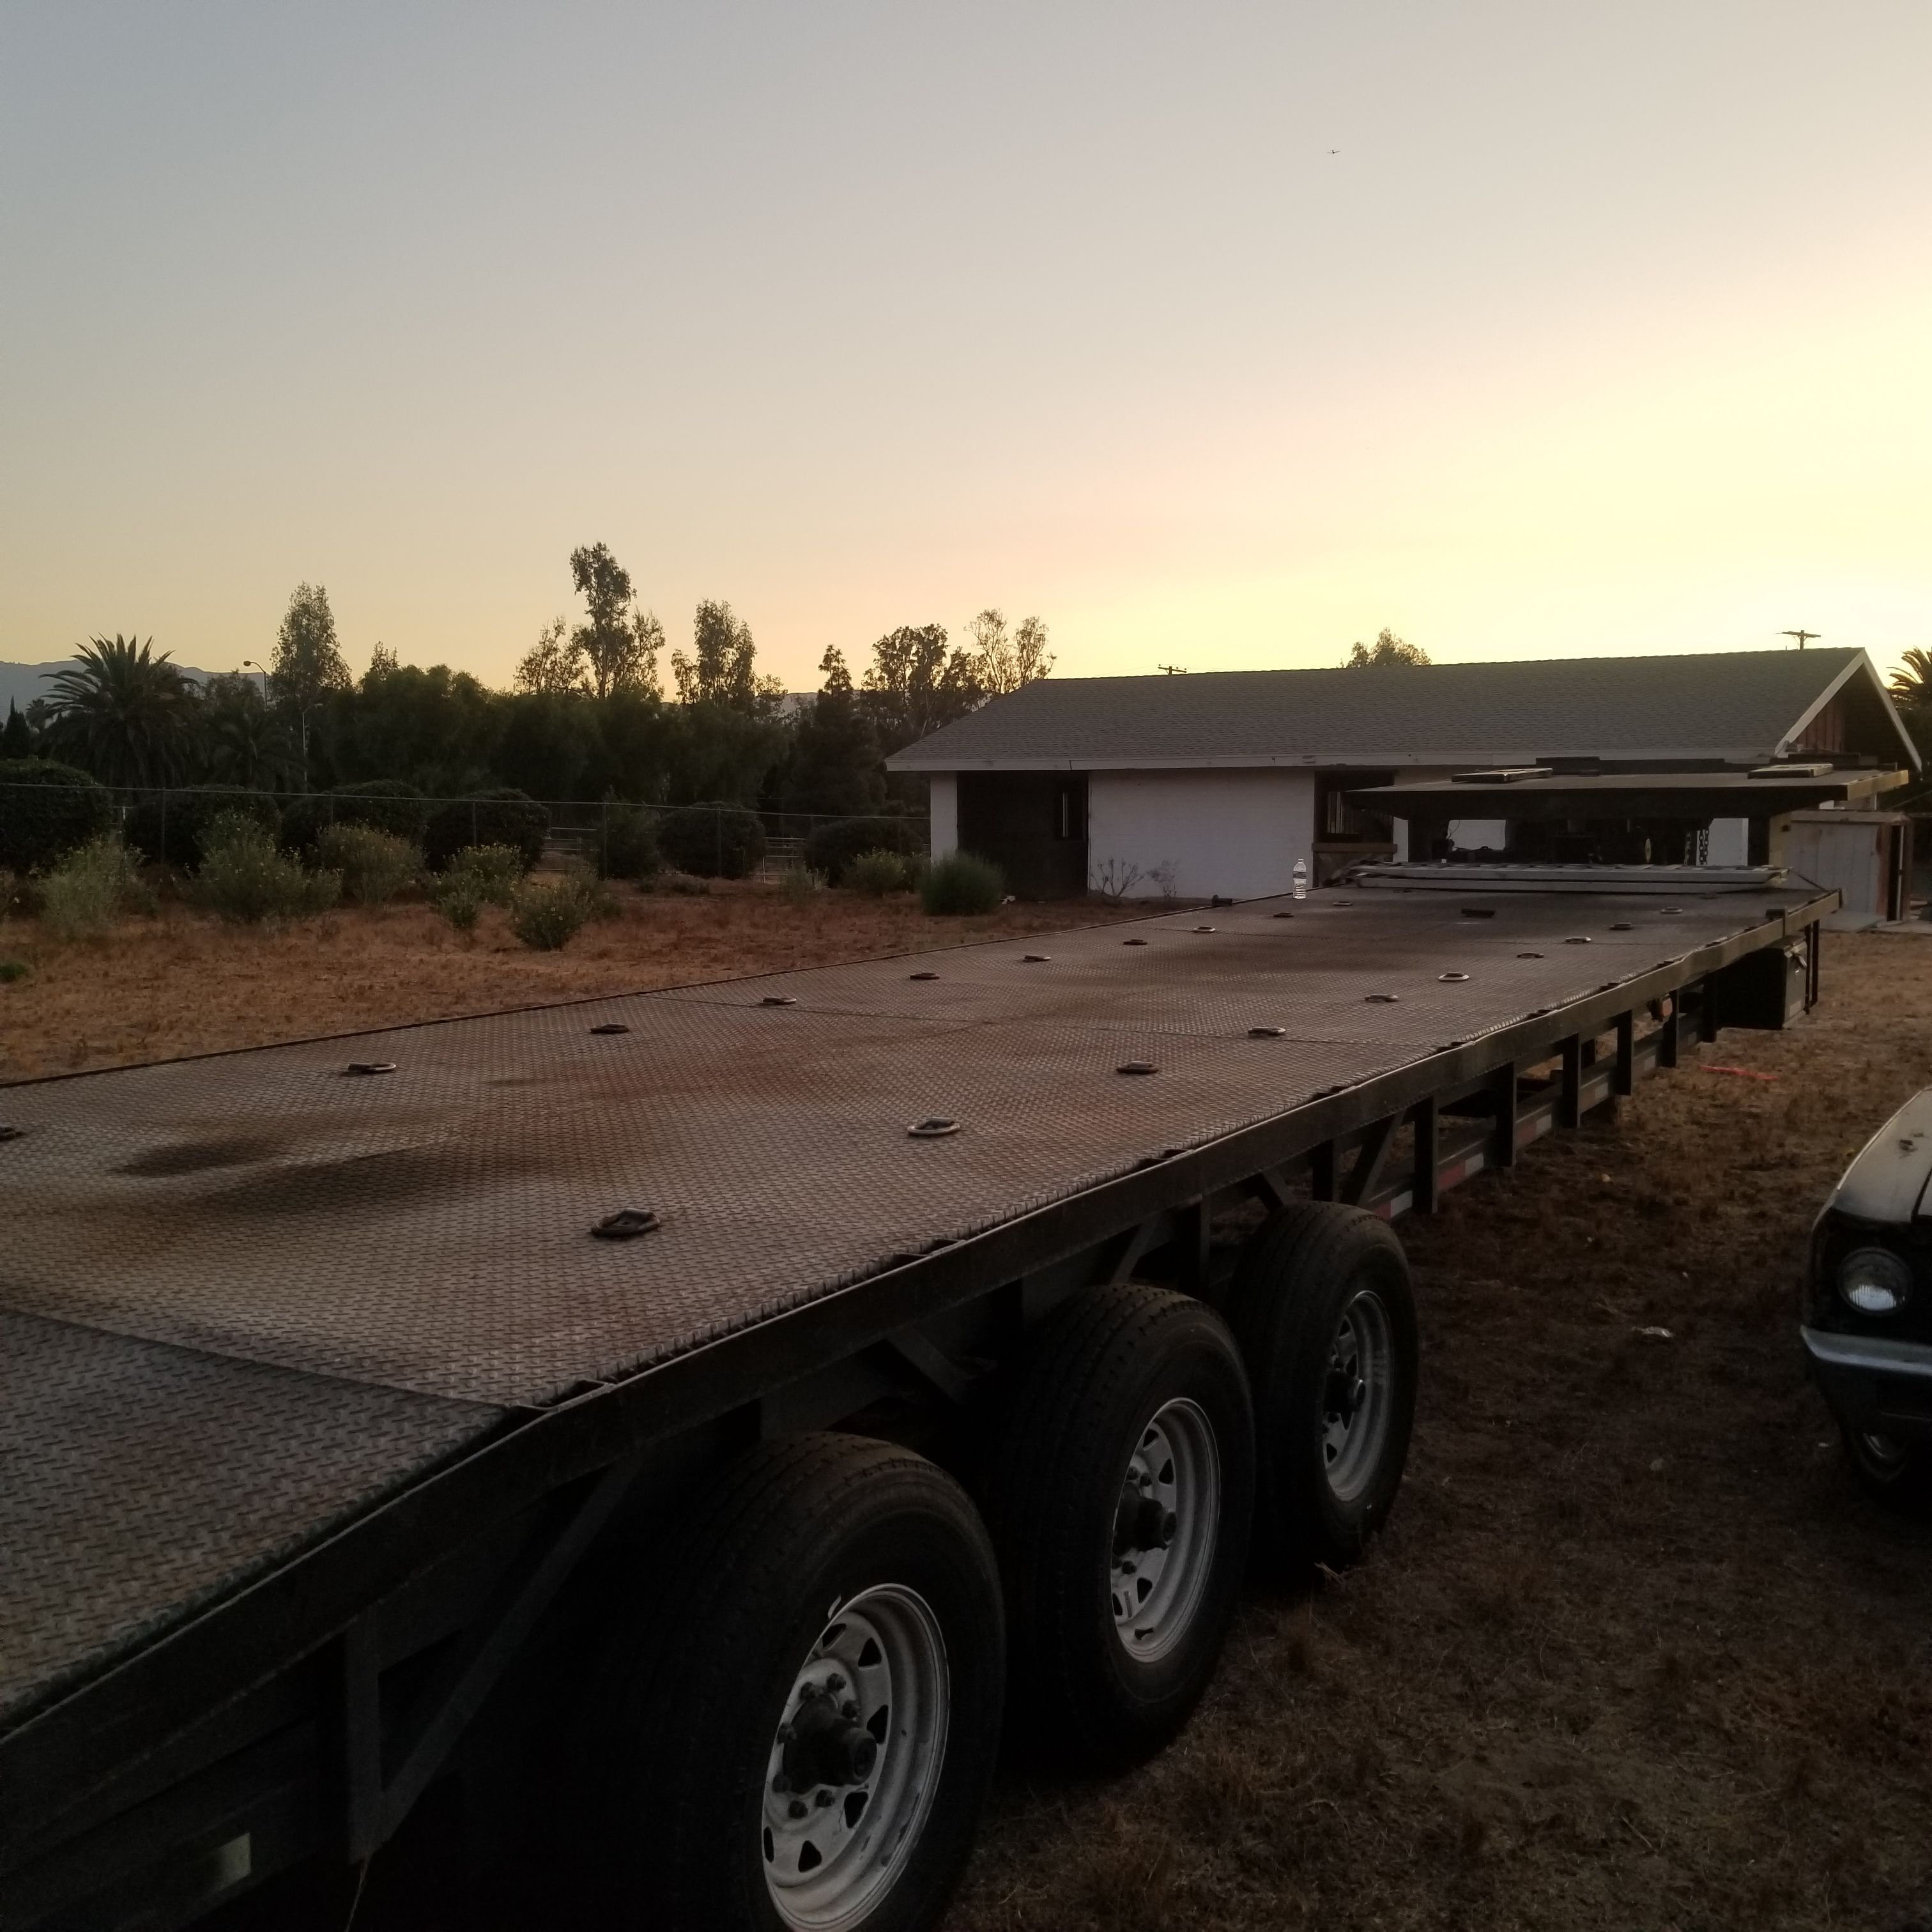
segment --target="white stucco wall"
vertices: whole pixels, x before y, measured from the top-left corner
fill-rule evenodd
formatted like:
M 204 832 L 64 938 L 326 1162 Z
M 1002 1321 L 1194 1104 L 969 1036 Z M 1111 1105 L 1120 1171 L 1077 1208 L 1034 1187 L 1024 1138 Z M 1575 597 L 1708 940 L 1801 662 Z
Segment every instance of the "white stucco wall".
M 1459 819 L 1449 821 L 1447 831 L 1456 848 L 1463 851 L 1504 850 L 1507 844 L 1508 821 L 1502 820 Z
M 956 773 L 933 773 L 929 782 L 929 825 L 931 856 L 935 860 L 944 857 L 956 850 L 958 844 L 958 784 Z
M 1088 844 L 1090 885 L 1110 859 L 1139 869 L 1142 878 L 1130 890 L 1133 896 L 1158 895 L 1157 870 L 1170 861 L 1175 868 L 1172 889 L 1182 898 L 1255 897 L 1292 890 L 1293 865 L 1298 858 L 1312 868 L 1316 791 L 1315 775 L 1306 771 L 1232 770 L 1215 772 L 1096 772 L 1089 779 Z

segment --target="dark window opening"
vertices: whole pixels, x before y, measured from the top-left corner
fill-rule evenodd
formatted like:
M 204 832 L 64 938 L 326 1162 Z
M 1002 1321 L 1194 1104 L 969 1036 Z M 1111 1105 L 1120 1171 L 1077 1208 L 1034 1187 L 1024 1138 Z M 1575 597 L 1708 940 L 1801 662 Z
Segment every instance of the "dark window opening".
M 1063 780 L 1056 786 L 1054 837 L 1061 841 L 1084 839 L 1087 830 L 1085 824 L 1086 788 L 1084 778 L 1078 781 Z
M 962 848 L 994 861 L 1005 872 L 1010 890 L 1022 898 L 1078 897 L 1088 890 L 1088 782 L 1085 773 L 996 772 L 962 772 L 958 782 L 958 842 Z
M 1394 839 L 1392 817 L 1352 805 L 1347 795 L 1350 791 L 1394 783 L 1394 774 L 1387 771 L 1323 773 L 1318 777 L 1317 842 L 1323 844 L 1391 846 Z

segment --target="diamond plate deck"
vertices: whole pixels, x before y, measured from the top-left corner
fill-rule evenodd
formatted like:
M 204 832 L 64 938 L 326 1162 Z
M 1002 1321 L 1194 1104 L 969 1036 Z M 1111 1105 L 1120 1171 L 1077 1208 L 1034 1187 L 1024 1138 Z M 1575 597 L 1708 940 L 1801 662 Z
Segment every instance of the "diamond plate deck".
M 367 1508 L 491 1427 L 499 1412 L 364 1384 L 344 1384 L 13 1313 L 0 1316 L 0 1724 L 156 1631 L 262 1574 L 334 1522 Z
M 1580 898 L 1498 903 L 1493 919 L 1467 920 L 1440 895 L 1362 894 L 1352 901 L 1246 906 L 882 961 L 26 1084 L 4 1094 L 5 1118 L 22 1134 L 0 1148 L 0 1204 L 18 1232 L 0 1263 L 0 1306 L 294 1370 L 486 1404 L 538 1407 L 572 1388 L 612 1379 L 860 1278 L 892 1258 L 962 1238 L 1118 1174 L 1583 995 L 1755 922 L 1768 907 L 1716 898 L 1636 925 L 1628 902 Z M 626 1205 L 656 1210 L 662 1230 L 630 1244 L 590 1239 L 593 1223 Z M 958 1119 L 963 1131 L 944 1142 L 909 1140 L 907 1124 L 928 1114 Z M 350 1059 L 395 1061 L 392 1074 L 345 1077 Z M 1115 1071 L 1131 1060 L 1160 1068 L 1140 1079 Z M 605 1037 L 588 1028 L 614 1018 L 631 1030 Z
M 1628 898 L 1361 892 L 1222 908 L 742 982 L 675 989 L 13 1086 L 0 1092 L 0 1211 L 10 1232 L 0 1264 L 7 1406 L 0 1430 L 0 1718 L 244 1581 L 518 1412 L 645 1369 L 1097 1184 L 1647 971 L 1807 902 L 1798 892 L 1694 899 L 1674 915 Z M 593 1223 L 626 1206 L 656 1210 L 661 1231 L 626 1243 L 593 1239 Z M 934 1114 L 962 1124 L 951 1138 L 912 1140 L 908 1125 Z M 346 1076 L 350 1060 L 395 1062 L 392 1073 Z

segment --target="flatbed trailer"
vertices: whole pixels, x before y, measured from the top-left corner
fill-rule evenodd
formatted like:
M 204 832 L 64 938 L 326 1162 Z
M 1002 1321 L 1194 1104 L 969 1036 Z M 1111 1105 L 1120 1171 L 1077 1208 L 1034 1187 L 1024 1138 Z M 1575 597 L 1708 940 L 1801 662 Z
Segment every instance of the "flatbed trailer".
M 1211 1671 L 1252 1516 L 1259 1556 L 1371 1532 L 1399 1482 L 1414 1388 L 1386 1222 L 1671 1066 L 1725 1025 L 1780 1026 L 1817 998 L 1820 921 L 1835 896 L 1767 875 L 1605 874 L 1523 893 L 1394 869 L 1380 883 L 909 956 L 19 1084 L 0 1090 L 0 1928 L 182 1924 L 303 1858 L 368 1858 L 434 1780 L 458 1772 L 512 1814 L 550 1738 L 584 1720 L 621 1763 L 612 1791 L 664 1788 L 637 1728 L 672 1723 L 730 1616 L 755 1675 L 752 1496 L 770 1491 L 793 1520 L 873 1479 L 852 1434 L 930 1448 L 970 1489 L 906 1504 L 892 1534 L 997 1557 L 1005 1638 L 938 1612 L 942 1583 L 844 1594 L 767 1723 L 746 1840 L 666 1871 L 617 1856 L 612 1918 L 790 1926 L 927 1924 L 957 1870 L 998 1727 L 1003 1640 L 1036 1690 L 1057 1657 L 1064 1720 L 1119 1758 L 1172 1733 Z M 1053 1538 L 1028 1510 L 1077 1481 L 1085 1388 L 1068 1363 L 1153 1360 L 1169 1335 L 1235 1394 L 1166 1394 L 1124 1437 L 1136 1460 L 1094 1490 L 1105 1684 L 1040 1629 Z M 1340 1336 L 1310 1382 L 1293 1377 L 1294 1303 L 1344 1250 L 1390 1286 L 1319 1317 Z M 686 1647 L 634 1693 L 609 1677 L 619 1616 Z M 1311 1519 L 1293 1460 L 1303 1442 L 1370 1486 Z M 773 1605 L 844 1532 L 830 1517 L 756 1586 Z M 566 1830 L 623 1834 L 622 1804 L 578 1807 Z M 1210 1362 L 1226 1316 L 1244 1368 Z M 1384 1322 L 1348 1354 L 1357 1303 Z

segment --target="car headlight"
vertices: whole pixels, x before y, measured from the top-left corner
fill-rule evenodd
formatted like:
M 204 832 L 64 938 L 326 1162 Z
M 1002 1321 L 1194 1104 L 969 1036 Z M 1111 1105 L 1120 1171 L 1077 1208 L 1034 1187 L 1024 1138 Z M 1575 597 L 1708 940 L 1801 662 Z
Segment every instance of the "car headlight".
M 1906 1261 L 1886 1249 L 1865 1246 L 1853 1251 L 1840 1263 L 1838 1274 L 1838 1290 L 1846 1303 L 1859 1312 L 1871 1316 L 1894 1313 L 1905 1305 L 1912 1292 L 1912 1272 Z

